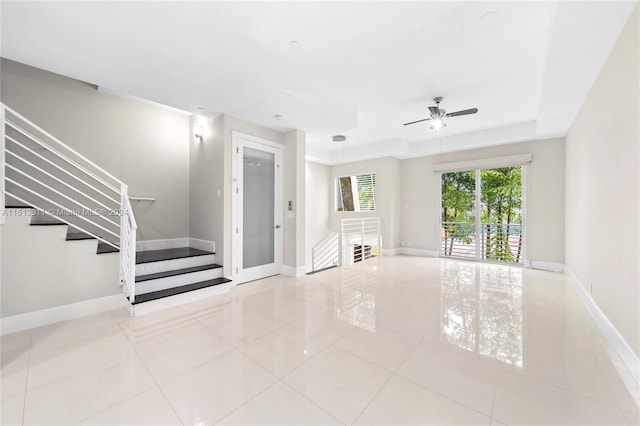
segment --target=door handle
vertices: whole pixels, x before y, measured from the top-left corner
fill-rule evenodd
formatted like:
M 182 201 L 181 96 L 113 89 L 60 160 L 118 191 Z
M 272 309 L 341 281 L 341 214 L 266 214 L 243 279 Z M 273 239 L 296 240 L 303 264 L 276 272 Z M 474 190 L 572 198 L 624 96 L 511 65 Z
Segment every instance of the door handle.
M 281 227 L 281 225 L 275 225 L 275 229 L 280 229 Z

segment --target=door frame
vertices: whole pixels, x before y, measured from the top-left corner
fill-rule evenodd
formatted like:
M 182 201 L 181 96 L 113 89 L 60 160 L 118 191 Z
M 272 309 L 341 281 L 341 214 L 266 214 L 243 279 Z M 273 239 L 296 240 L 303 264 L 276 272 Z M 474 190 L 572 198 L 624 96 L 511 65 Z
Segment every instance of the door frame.
M 282 161 L 284 157 L 284 145 L 237 131 L 232 131 L 232 177 L 231 182 L 232 186 L 231 243 L 232 255 L 231 259 L 232 267 L 231 279 L 237 284 L 279 274 L 282 272 L 283 260 L 283 218 L 283 170 Z M 261 265 L 244 270 L 242 266 L 243 256 L 243 190 L 243 150 L 245 146 L 250 148 L 273 153 L 275 158 L 274 171 L 275 180 L 274 185 L 274 244 L 274 264 Z
M 437 176 L 438 187 L 437 196 L 437 227 L 438 225 L 437 257 L 448 259 L 516 266 L 526 267 L 527 263 L 527 252 L 526 248 L 527 242 L 527 177 L 531 160 L 531 154 L 509 157 L 500 157 L 499 160 L 509 159 L 513 159 L 512 164 L 509 161 L 492 163 L 493 159 L 481 161 L 474 161 L 443 164 L 442 167 L 434 170 Z M 480 193 L 480 170 L 504 167 L 517 167 L 521 167 L 521 221 L 522 249 L 521 254 L 522 262 L 518 263 L 511 263 L 480 259 L 481 254 L 479 248 L 481 243 L 476 236 L 480 234 L 481 219 L 480 210 L 481 191 Z M 462 171 L 473 171 L 475 178 L 475 213 L 476 249 L 475 258 L 463 259 L 444 255 L 442 251 L 442 175 L 446 173 L 459 172 Z M 464 164 L 465 166 L 459 167 Z

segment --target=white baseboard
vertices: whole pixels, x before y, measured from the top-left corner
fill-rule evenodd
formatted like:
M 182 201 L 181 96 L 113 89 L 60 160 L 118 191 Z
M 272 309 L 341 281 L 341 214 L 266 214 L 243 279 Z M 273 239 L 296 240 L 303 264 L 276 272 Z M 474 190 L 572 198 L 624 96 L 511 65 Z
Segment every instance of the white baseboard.
M 296 267 L 285 265 L 283 265 L 282 270 L 282 274 L 284 275 L 298 277 L 305 275 L 305 266 Z
M 202 250 L 210 251 L 215 253 L 215 243 L 216 242 L 186 237 L 180 238 L 136 241 L 136 251 L 158 250 L 185 247 L 190 247 Z
M 560 263 L 542 261 L 530 260 L 526 260 L 523 265 L 527 268 L 549 271 L 554 272 L 563 272 L 565 267 L 564 268 L 564 264 Z
M 194 248 L 202 250 L 209 251 L 215 253 L 215 242 L 213 241 L 204 240 L 192 238 L 189 238 L 189 242 L 188 246 Z
M 119 308 L 127 305 L 126 299 L 121 293 L 116 295 L 108 296 L 74 303 L 2 318 L 0 320 L 0 335 L 4 335 L 72 319 Z
M 183 238 L 164 239 L 152 240 L 144 240 L 136 242 L 136 250 L 141 251 L 158 250 L 176 248 L 185 247 L 189 247 L 190 242 L 190 238 L 185 237 Z
M 565 266 L 564 271 L 566 277 L 584 304 L 594 320 L 598 325 L 609 343 L 626 368 L 628 373 L 635 380 L 636 390 L 640 385 L 640 359 L 634 352 L 624 338 L 597 305 L 580 281 L 570 269 Z M 614 365 L 619 364 L 614 362 Z
M 401 249 L 398 247 L 390 249 L 382 249 L 382 255 L 385 256 L 395 256 L 400 254 L 401 253 Z
M 420 249 L 404 247 L 400 247 L 399 250 L 399 254 L 406 255 L 416 256 L 429 257 L 437 257 L 438 253 L 435 251 Z

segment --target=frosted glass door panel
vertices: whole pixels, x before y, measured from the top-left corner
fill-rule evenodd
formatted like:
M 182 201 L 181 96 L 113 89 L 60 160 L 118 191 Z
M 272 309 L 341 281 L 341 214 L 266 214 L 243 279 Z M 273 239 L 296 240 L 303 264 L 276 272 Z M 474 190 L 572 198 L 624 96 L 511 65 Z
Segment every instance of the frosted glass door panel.
M 275 181 L 275 154 L 245 147 L 243 157 L 243 268 L 247 269 L 252 267 L 274 263 L 275 223 L 274 219 Z

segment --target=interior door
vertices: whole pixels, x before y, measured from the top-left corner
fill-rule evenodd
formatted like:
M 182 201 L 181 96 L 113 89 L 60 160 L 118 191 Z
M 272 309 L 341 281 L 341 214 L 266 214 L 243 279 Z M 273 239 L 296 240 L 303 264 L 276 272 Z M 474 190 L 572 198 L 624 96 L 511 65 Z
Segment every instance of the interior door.
M 282 271 L 283 244 L 282 173 L 281 167 L 282 147 L 275 143 L 234 132 L 233 153 L 234 157 L 233 178 L 233 256 L 233 281 L 240 283 L 278 274 Z

